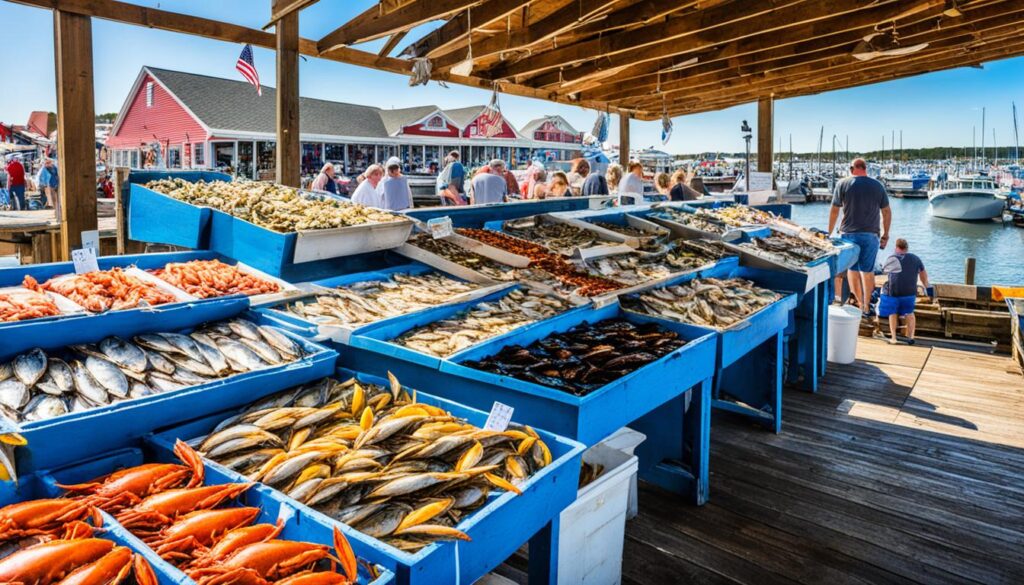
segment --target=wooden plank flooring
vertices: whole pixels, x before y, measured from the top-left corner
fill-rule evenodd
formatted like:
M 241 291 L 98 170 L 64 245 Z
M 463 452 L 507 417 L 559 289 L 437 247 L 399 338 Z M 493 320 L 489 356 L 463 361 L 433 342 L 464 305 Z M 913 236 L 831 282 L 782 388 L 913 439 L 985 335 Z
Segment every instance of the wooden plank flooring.
M 831 366 L 817 395 L 786 389 L 782 433 L 776 436 L 727 414 L 715 414 L 712 427 L 710 504 L 699 508 L 686 505 L 661 489 L 641 483 L 639 516 L 627 523 L 622 582 L 630 584 L 704 583 L 741 584 L 1024 583 L 1024 381 L 1009 358 L 941 348 L 896 346 L 861 338 L 856 362 L 848 366 Z

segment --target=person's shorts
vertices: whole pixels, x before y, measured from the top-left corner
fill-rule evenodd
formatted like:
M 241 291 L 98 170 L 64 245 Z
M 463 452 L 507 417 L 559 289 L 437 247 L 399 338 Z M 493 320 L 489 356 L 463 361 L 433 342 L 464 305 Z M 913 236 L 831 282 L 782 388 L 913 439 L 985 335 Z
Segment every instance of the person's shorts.
M 878 309 L 879 316 L 884 318 L 894 314 L 901 316 L 912 314 L 914 311 L 916 303 L 916 295 L 896 297 L 882 294 L 880 298 Z
M 880 239 L 877 234 L 865 232 L 847 233 L 841 235 L 841 238 L 859 246 L 859 253 L 858 260 L 850 268 L 850 270 L 861 272 L 874 272 L 877 255 L 879 251 Z

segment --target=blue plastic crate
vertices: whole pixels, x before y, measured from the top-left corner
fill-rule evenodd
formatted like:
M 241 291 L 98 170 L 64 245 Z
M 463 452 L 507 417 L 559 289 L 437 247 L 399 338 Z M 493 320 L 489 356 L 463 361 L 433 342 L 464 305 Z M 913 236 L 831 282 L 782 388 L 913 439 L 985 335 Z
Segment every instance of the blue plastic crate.
M 557 567 L 557 543 L 552 558 L 541 554 L 545 544 L 553 537 L 551 523 L 556 520 L 561 511 L 575 500 L 583 445 L 537 428 L 538 433 L 552 452 L 552 463 L 518 486 L 522 491 L 521 496 L 506 492 L 492 493 L 485 505 L 465 517 L 457 526 L 473 540 L 466 542 L 436 542 L 413 554 L 401 551 L 291 499 L 270 487 L 259 484 L 251 490 L 288 504 L 302 517 L 329 526 L 336 526 L 343 531 L 361 557 L 392 570 L 396 575 L 396 582 L 405 585 L 472 583 L 498 566 L 523 544 L 531 541 L 531 563 L 542 563 L 544 569 L 553 575 Z M 219 422 L 230 415 L 230 411 L 157 433 L 149 442 L 168 454 L 176 438 L 189 439 L 207 434 Z M 429 394 L 431 384 L 412 379 L 403 381 L 403 386 L 416 389 L 417 401 L 440 407 L 480 427 L 484 427 L 488 414 Z M 244 477 L 215 463 L 206 461 L 208 482 L 246 482 Z M 388 385 L 384 379 L 358 374 L 359 381 Z M 339 380 L 352 375 L 350 371 L 338 371 Z
M 261 490 L 250 488 L 235 500 L 233 504 L 260 508 L 261 512 L 252 524 L 274 524 L 281 520 L 284 526 L 279 539 L 327 545 L 333 548 L 333 526 L 303 514 L 286 498 L 269 490 Z M 86 482 L 121 469 L 155 461 L 168 462 L 179 462 L 171 450 L 163 442 L 152 449 L 152 456 L 146 457 L 140 448 L 126 448 L 85 461 L 40 472 L 39 478 L 48 497 L 59 497 L 65 492 L 58 484 L 67 485 Z M 142 553 L 161 577 L 161 582 L 185 585 L 194 583 L 185 573 L 162 559 L 137 537 L 123 527 L 110 515 L 104 513 L 105 521 L 104 525 L 129 543 L 132 548 Z M 372 577 L 364 566 L 360 565 L 358 583 L 362 585 L 386 585 L 394 582 L 394 574 L 381 566 L 376 567 L 379 573 L 377 578 Z M 203 485 L 216 485 L 235 483 L 235 478 L 222 473 L 217 469 L 208 469 Z M 361 543 L 351 542 L 357 557 L 364 558 Z
M 122 191 L 128 193 L 128 237 L 132 240 L 181 246 L 194 249 L 206 247 L 211 212 L 209 208 L 194 206 L 148 189 L 143 185 L 156 179 L 179 178 L 190 182 L 205 181 L 232 181 L 231 176 L 222 173 L 201 171 L 136 171 L 129 174 L 128 181 L 131 187 Z
M 296 362 L 240 374 L 199 385 L 127 401 L 40 421 L 18 424 L 0 417 L 0 432 L 18 432 L 28 441 L 28 446 L 16 449 L 18 471 L 24 473 L 43 468 L 60 466 L 109 450 L 122 447 L 154 429 L 208 413 L 235 407 L 287 387 L 324 377 L 333 371 L 337 353 L 294 335 L 294 339 L 302 345 L 308 355 Z M 157 327 L 150 321 L 141 331 L 136 328 L 117 330 L 105 333 L 126 337 L 145 331 L 189 331 L 193 326 L 175 326 L 169 321 L 166 327 Z M 64 328 L 55 331 L 67 335 L 63 338 L 55 334 L 55 341 L 47 347 L 62 347 L 70 343 L 67 339 L 78 339 L 82 342 L 96 342 L 104 336 L 89 336 L 80 340 L 81 332 L 72 332 Z M 231 314 L 218 314 L 214 320 L 236 316 L 245 307 L 233 299 L 235 309 Z M 197 310 L 216 304 L 196 305 Z

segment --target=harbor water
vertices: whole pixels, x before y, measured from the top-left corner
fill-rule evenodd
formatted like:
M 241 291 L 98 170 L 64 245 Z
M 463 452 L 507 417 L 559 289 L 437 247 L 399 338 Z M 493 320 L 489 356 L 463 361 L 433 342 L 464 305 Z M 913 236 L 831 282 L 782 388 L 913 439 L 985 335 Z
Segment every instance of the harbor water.
M 897 238 L 905 238 L 909 242 L 911 252 L 921 256 L 932 282 L 957 283 L 964 282 L 964 258 L 973 257 L 977 259 L 975 285 L 1024 284 L 1024 230 L 1009 223 L 991 222 L 965 222 L 932 217 L 927 199 L 912 199 L 890 198 L 893 214 L 891 239 L 885 252 L 879 256 L 881 262 L 892 252 Z M 823 203 L 793 204 L 793 220 L 805 226 L 827 229 L 830 204 Z

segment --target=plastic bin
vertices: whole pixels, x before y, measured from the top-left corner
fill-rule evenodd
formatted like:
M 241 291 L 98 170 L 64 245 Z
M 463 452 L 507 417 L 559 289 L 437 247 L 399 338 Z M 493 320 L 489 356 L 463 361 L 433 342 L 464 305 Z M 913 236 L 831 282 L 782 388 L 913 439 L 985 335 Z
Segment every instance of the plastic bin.
M 636 448 L 644 442 L 647 438 L 645 434 L 627 427 L 623 427 L 599 444 L 621 451 L 629 455 L 633 455 Z M 637 479 L 634 475 L 630 482 L 629 500 L 628 505 L 626 519 L 632 519 L 638 515 L 638 492 Z
M 585 461 L 604 465 L 604 471 L 595 481 L 580 489 L 576 501 L 561 513 L 559 527 L 559 553 L 558 584 L 563 585 L 618 585 L 621 581 L 621 570 L 625 524 L 631 482 L 635 480 L 638 469 L 637 457 L 599 443 L 582 454 Z
M 828 310 L 828 335 L 827 358 L 829 362 L 844 364 L 852 363 L 856 357 L 856 348 L 861 316 L 860 309 L 848 306 L 830 306 Z

